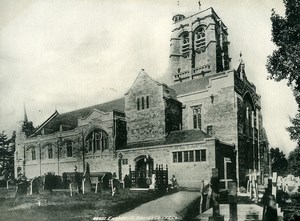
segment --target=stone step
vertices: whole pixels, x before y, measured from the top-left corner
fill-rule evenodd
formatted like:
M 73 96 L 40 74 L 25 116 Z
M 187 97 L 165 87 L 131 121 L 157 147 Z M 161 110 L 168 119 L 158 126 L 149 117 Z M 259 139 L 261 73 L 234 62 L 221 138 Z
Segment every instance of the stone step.
M 239 207 L 237 208 L 238 214 L 238 220 L 253 220 L 251 221 L 258 220 L 262 220 L 262 218 L 263 208 L 255 204 L 240 204 L 236 205 Z M 229 211 L 229 205 L 227 204 L 220 204 L 220 213 L 223 217 L 224 215 L 224 221 L 229 221 L 230 216 Z M 193 220 L 202 220 L 200 221 L 208 220 L 212 215 L 212 208 L 199 215 Z

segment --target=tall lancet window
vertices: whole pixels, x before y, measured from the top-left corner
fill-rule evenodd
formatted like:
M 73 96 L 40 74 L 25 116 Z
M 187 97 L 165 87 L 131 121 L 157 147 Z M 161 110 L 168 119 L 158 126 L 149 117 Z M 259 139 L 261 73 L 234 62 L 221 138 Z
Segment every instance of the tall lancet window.
M 143 110 L 145 106 L 143 105 L 145 105 L 144 102 L 144 97 L 142 97 L 142 110 Z
M 72 157 L 73 155 L 73 142 L 71 141 L 67 141 L 66 143 L 67 157 Z
M 193 107 L 193 128 L 196 129 L 201 129 L 201 105 Z
M 48 159 L 53 159 L 53 150 L 52 146 L 49 146 L 48 149 Z
M 34 147 L 33 147 L 31 152 L 32 156 L 32 160 L 36 160 L 36 151 Z
M 140 110 L 140 98 L 137 98 L 137 110 Z

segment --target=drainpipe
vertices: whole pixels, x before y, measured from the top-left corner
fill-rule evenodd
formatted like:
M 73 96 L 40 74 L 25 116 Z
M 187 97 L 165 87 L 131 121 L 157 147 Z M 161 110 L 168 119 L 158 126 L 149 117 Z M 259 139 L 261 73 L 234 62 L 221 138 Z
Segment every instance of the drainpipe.
M 260 133 L 259 122 L 259 114 L 257 109 L 256 121 L 257 127 L 257 140 L 258 156 L 258 171 L 260 179 L 259 178 L 260 182 L 263 182 L 263 179 L 261 169 L 260 154 L 260 135 L 259 131 Z
M 25 163 L 26 159 L 26 155 L 25 146 L 24 144 L 23 151 L 23 160 L 24 158 L 23 163 L 23 174 L 25 177 L 25 167 L 26 161 Z
M 240 186 L 239 181 L 239 150 L 238 145 L 233 144 L 234 147 L 236 151 L 236 174 L 237 186 L 237 190 L 239 194 L 239 184 Z
M 58 166 L 58 173 L 57 173 L 59 176 L 59 169 L 60 167 L 59 162 L 60 148 L 60 147 L 62 143 L 62 138 L 60 134 L 57 141 L 57 152 Z
M 84 137 L 83 130 L 81 131 L 82 137 L 82 152 L 83 162 L 82 160 L 83 166 L 83 173 L 85 170 L 85 152 L 84 141 Z
M 41 158 L 41 147 L 40 143 L 38 143 L 39 149 L 39 165 L 40 173 L 40 177 L 42 175 L 41 172 L 41 163 L 42 165 Z
M 256 161 L 255 157 L 256 159 L 255 142 L 255 134 L 254 119 L 254 111 L 252 111 L 251 114 L 251 120 L 252 136 L 252 141 L 253 157 L 253 168 L 254 172 L 256 168 Z

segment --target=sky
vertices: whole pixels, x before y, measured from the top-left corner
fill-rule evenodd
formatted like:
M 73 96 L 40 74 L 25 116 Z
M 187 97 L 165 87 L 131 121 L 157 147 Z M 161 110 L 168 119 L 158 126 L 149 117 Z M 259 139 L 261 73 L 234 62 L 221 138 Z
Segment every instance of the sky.
M 35 127 L 39 125 L 57 110 L 62 113 L 92 105 L 99 104 L 123 96 L 130 87 L 141 69 L 145 69 L 147 73 L 155 79 L 166 83 L 169 53 L 169 42 L 171 34 L 172 16 L 179 12 L 190 15 L 199 11 L 198 0 L 93 0 L 0 0 L 0 129 L 9 134 L 17 128 L 17 124 L 24 118 L 24 103 L 26 108 L 29 120 L 33 122 Z M 286 82 L 275 82 L 267 79 L 268 74 L 265 67 L 267 58 L 275 48 L 271 40 L 271 26 L 270 17 L 272 8 L 284 16 L 284 6 L 282 0 L 201 0 L 201 11 L 212 6 L 228 28 L 230 47 L 230 55 L 232 59 L 232 68 L 237 69 L 240 51 L 242 51 L 248 79 L 256 85 L 257 91 L 261 96 L 263 119 L 271 147 L 279 147 L 287 154 L 296 147 L 296 143 L 291 141 L 285 128 L 290 125 L 289 116 L 293 117 L 298 110 L 291 89 L 287 87 Z

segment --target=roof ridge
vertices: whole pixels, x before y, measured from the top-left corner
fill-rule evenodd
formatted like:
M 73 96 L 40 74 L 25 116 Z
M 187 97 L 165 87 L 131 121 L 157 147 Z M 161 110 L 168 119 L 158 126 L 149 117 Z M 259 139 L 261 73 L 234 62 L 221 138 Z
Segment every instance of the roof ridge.
M 124 97 L 121 97 L 113 100 L 107 101 L 103 103 L 93 105 L 89 106 L 88 106 L 74 110 L 66 112 L 59 114 L 60 116 L 67 115 L 71 113 L 72 113 L 82 110 L 91 108 L 95 107 L 96 109 L 96 106 L 102 105 L 113 102 L 115 101 L 124 99 Z

